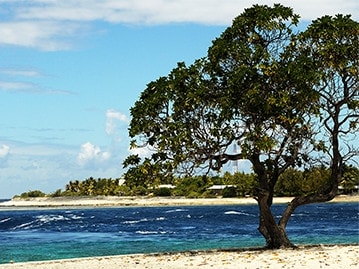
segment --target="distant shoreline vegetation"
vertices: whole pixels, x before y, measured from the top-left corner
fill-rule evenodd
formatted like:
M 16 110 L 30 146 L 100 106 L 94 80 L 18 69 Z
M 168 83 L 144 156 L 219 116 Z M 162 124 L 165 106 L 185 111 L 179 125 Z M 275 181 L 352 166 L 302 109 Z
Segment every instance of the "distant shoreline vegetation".
M 32 190 L 13 197 L 16 198 L 56 197 L 73 196 L 173 196 L 180 196 L 188 198 L 208 198 L 220 196 L 225 197 L 244 197 L 253 195 L 253 190 L 256 186 L 255 174 L 239 172 L 232 174 L 227 172 L 220 176 L 200 176 L 177 178 L 173 178 L 169 181 L 165 179 L 159 182 L 148 184 L 146 179 L 136 181 L 136 185 L 132 184 L 123 179 L 101 178 L 96 179 L 91 177 L 82 181 L 79 180 L 71 181 L 65 186 L 65 190 L 59 189 L 52 193 L 47 194 L 39 190 Z M 279 197 L 288 196 L 296 196 L 315 192 L 328 186 L 330 175 L 329 169 L 324 167 L 315 167 L 302 171 L 292 168 L 288 169 L 280 178 L 275 190 L 275 196 Z M 349 194 L 358 193 L 359 179 L 359 169 L 351 165 L 345 167 L 343 176 L 340 183 L 339 194 Z M 221 188 L 213 188 L 213 186 L 221 186 Z

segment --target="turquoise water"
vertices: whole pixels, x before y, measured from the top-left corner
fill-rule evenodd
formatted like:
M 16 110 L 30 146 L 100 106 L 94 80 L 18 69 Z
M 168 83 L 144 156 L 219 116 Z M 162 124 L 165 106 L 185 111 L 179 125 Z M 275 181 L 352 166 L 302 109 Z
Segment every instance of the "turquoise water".
M 138 207 L 63 209 L 11 210 L 4 209 L 0 210 L 0 263 L 7 263 L 12 260 L 17 262 L 82 257 L 161 252 L 256 247 L 264 246 L 265 242 L 257 230 L 258 224 L 258 209 L 256 205 L 234 205 L 232 206 L 188 206 L 166 207 Z M 292 217 L 287 227 L 288 235 L 294 244 L 336 244 L 359 243 L 359 203 L 328 203 L 310 205 L 299 208 Z M 274 209 L 275 214 L 280 216 L 285 206 L 277 205 Z

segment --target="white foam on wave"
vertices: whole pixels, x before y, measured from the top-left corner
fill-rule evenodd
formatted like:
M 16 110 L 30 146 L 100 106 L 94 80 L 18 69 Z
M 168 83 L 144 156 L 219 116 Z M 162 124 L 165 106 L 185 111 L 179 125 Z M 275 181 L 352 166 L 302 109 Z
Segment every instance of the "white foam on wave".
M 72 214 L 72 215 L 69 216 L 70 218 L 74 220 L 83 219 L 84 217 Z
M 154 234 L 165 234 L 168 232 L 162 231 L 137 231 L 134 233 L 139 234 L 145 235 Z
M 7 219 L 0 220 L 0 223 L 4 223 L 12 219 L 10 218 L 5 218 Z
M 70 220 L 70 219 L 62 215 L 40 215 L 36 217 L 40 222 L 47 223 L 54 221 L 57 221 Z
M 14 230 L 23 229 L 25 230 L 30 229 L 33 227 L 34 221 L 32 221 L 30 222 L 24 223 L 14 227 L 15 228 L 11 228 Z
M 169 213 L 180 212 L 186 212 L 189 210 L 187 209 L 175 209 L 171 210 L 165 211 L 165 213 Z
M 244 212 L 236 211 L 227 211 L 223 214 L 230 215 L 240 215 L 251 216 L 253 215 Z
M 51 215 L 42 215 L 36 216 L 36 219 L 41 222 L 44 223 L 49 223 L 55 221 L 66 221 L 73 220 L 84 219 L 82 218 L 84 217 L 73 214 L 71 214 L 67 216 L 61 215 L 53 215 L 49 214 Z
M 136 224 L 142 222 L 146 222 L 149 220 L 146 218 L 142 218 L 144 219 L 136 220 L 131 220 L 121 222 L 124 224 Z

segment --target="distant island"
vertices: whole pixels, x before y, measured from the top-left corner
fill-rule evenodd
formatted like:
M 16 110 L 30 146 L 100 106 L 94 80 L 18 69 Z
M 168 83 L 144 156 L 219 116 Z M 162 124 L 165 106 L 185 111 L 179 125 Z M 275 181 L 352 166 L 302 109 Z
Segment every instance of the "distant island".
M 95 207 L 118 206 L 184 206 L 207 205 L 232 205 L 255 204 L 257 203 L 255 199 L 249 197 L 245 198 L 224 198 L 220 197 L 212 198 L 198 198 L 172 197 L 162 197 L 140 196 L 135 197 L 121 196 L 69 196 L 65 197 L 48 197 L 26 198 L 14 198 L 10 201 L 0 202 L 0 207 Z M 359 195 L 340 195 L 330 202 L 359 202 Z M 274 197 L 274 204 L 284 204 L 289 203 L 292 199 L 292 197 Z
M 237 197 L 241 198 L 253 196 L 253 190 L 258 184 L 253 173 L 236 172 L 232 174 L 226 171 L 222 176 L 194 176 L 178 178 L 177 177 L 165 178 L 161 181 L 150 181 L 147 179 L 130 179 L 118 178 L 114 179 L 110 178 L 96 178 L 91 177 L 84 180 L 72 180 L 66 185 L 64 190 L 60 189 L 48 194 L 38 190 L 31 190 L 13 197 L 26 199 L 30 198 L 53 197 L 85 197 L 108 196 L 140 196 L 173 197 L 200 198 L 214 198 L 220 196 L 226 198 L 232 198 Z M 291 168 L 281 175 L 274 191 L 274 197 L 292 197 L 314 192 L 326 186 L 329 177 L 328 168 L 320 166 L 303 171 Z M 358 194 L 359 188 L 359 169 L 351 165 L 346 165 L 342 179 L 339 187 L 339 194 L 352 195 Z

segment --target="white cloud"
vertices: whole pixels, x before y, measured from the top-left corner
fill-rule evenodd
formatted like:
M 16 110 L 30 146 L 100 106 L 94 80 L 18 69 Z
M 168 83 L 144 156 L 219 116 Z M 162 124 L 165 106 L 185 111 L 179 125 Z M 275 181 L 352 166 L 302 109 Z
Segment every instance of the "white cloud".
M 158 24 L 176 22 L 189 22 L 209 24 L 218 24 L 225 25 L 230 23 L 235 16 L 242 12 L 244 8 L 250 7 L 254 4 L 266 4 L 271 5 L 278 2 L 274 0 L 244 0 L 240 1 L 236 0 L 228 0 L 219 2 L 218 0 L 178 0 L 174 1 L 162 0 L 105 0 L 101 1 L 95 0 L 54 0 L 52 1 L 32 1 L 32 4 L 27 4 L 16 8 L 15 13 L 16 17 L 20 19 L 33 20 L 31 19 L 42 20 L 88 21 L 99 20 L 120 23 L 133 23 Z M 358 16 L 359 3 L 355 0 L 289 0 L 279 1 L 284 5 L 290 6 L 305 19 L 313 19 L 326 14 L 333 15 L 339 13 L 353 13 L 354 16 Z
M 65 94 L 65 95 L 69 94 L 73 94 L 73 92 L 64 90 L 49 89 L 43 88 L 40 86 L 36 84 L 30 82 L 10 81 L 1 81 L 0 79 L 0 90 L 11 92 L 19 92 L 35 94 Z
M 71 0 L 42 0 L 24 1 L 2 0 L 0 4 L 0 10 L 3 5 L 7 13 L 2 12 L 2 17 L 0 25 L 0 45 L 13 45 L 29 47 L 45 50 L 63 50 L 72 48 L 74 43 L 73 38 L 85 32 L 83 27 L 97 21 L 103 21 L 111 23 L 146 25 L 176 23 L 195 23 L 213 25 L 230 25 L 231 21 L 246 8 L 256 4 L 266 4 L 271 5 L 279 1 L 231 0 L 222 1 L 214 0 L 178 0 L 174 1 L 164 0 Z M 359 19 L 359 0 L 281 0 L 282 4 L 292 7 L 296 13 L 300 14 L 303 19 L 309 21 L 324 15 L 334 15 L 339 13 L 352 14 L 354 19 Z
M 135 147 L 137 148 L 133 148 L 129 149 L 130 154 L 137 155 L 142 158 L 150 156 L 154 151 L 155 150 L 148 148 L 150 147 Z
M 81 28 L 79 24 L 65 22 L 51 21 L 37 21 L 34 20 L 30 21 L 20 21 L 0 22 L 0 37 L 1 35 L 0 44 L 3 45 L 8 45 L 23 46 L 33 48 L 37 48 L 42 50 L 51 51 L 71 49 L 72 45 L 70 39 L 78 33 L 79 33 Z
M 31 78 L 43 76 L 39 71 L 30 69 L 0 69 L 0 90 L 4 91 L 13 92 L 20 92 L 36 94 L 73 94 L 73 92 L 64 90 L 53 89 L 41 87 L 39 84 L 21 80 Z
M 36 86 L 32 83 L 26 82 L 22 82 L 4 81 L 0 81 L 0 89 L 7 91 L 31 91 L 35 90 Z
M 112 135 L 117 133 L 117 124 L 115 123 L 119 122 L 117 121 L 128 124 L 129 120 L 126 115 L 125 115 L 120 112 L 116 111 L 112 109 L 110 109 L 106 111 L 106 132 L 108 135 Z
M 8 155 L 10 151 L 10 147 L 8 145 L 4 145 L 4 143 L 0 148 L 0 158 L 6 158 Z
M 0 143 L 0 184 L 2 187 L 0 190 L 0 198 L 9 198 L 16 194 L 31 190 L 39 190 L 50 193 L 60 188 L 64 189 L 65 185 L 71 180 L 83 180 L 91 176 L 95 178 L 116 178 L 121 176 L 123 172 L 121 164 L 125 156 L 128 143 L 126 143 L 126 147 L 116 152 L 111 152 L 111 157 L 108 152 L 90 143 L 85 143 L 81 147 L 64 144 L 47 144 L 29 143 L 11 140 L 7 140 L 3 137 Z M 78 161 L 83 161 L 82 166 Z
M 30 69 L 0 69 L 0 75 L 13 76 L 31 77 L 37 77 L 42 76 L 42 74 L 36 70 Z
M 93 165 L 95 165 L 102 162 L 107 160 L 111 157 L 109 152 L 101 151 L 100 147 L 94 145 L 89 142 L 87 142 L 82 145 L 79 153 L 77 157 L 77 161 L 80 166 Z

